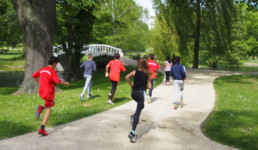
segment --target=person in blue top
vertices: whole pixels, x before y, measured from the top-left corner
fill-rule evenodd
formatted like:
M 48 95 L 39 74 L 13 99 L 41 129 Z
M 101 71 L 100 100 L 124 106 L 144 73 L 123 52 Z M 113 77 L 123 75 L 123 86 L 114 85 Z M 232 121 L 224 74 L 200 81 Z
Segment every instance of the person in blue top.
M 88 55 L 88 60 L 83 62 L 80 66 L 80 68 L 84 69 L 84 76 L 86 80 L 82 93 L 80 94 L 80 98 L 83 103 L 84 97 L 84 95 L 87 89 L 88 89 L 88 91 L 87 98 L 91 98 L 92 97 L 91 94 L 92 78 L 92 72 L 95 71 L 96 71 L 96 65 L 94 61 L 93 60 L 93 55 L 91 54 Z
M 186 73 L 185 66 L 181 65 L 180 62 L 181 58 L 178 56 L 176 56 L 175 59 L 175 63 L 172 67 L 170 71 L 170 75 L 173 77 L 174 81 L 174 87 L 175 91 L 174 98 L 174 109 L 176 110 L 178 107 L 180 103 L 181 108 L 183 106 L 183 102 L 184 86 L 184 80 L 187 80 L 186 75 Z M 180 89 L 180 102 L 178 105 L 178 101 L 179 87 Z

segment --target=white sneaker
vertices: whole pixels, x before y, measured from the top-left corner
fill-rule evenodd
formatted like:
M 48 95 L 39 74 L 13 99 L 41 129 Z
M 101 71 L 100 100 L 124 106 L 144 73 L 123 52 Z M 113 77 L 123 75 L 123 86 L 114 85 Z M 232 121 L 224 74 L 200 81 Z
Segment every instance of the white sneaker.
M 84 97 L 84 95 L 80 94 L 80 98 L 83 103 Z
M 113 105 L 115 104 L 111 101 L 113 100 L 108 100 L 107 103 Z
M 86 98 L 92 98 L 92 95 L 90 94 L 86 96 L 88 97 Z
M 179 103 L 182 108 L 184 104 L 183 103 L 183 98 L 182 100 L 181 98 Z
M 151 98 L 152 97 L 148 96 L 146 98 L 147 103 L 150 104 L 151 102 Z

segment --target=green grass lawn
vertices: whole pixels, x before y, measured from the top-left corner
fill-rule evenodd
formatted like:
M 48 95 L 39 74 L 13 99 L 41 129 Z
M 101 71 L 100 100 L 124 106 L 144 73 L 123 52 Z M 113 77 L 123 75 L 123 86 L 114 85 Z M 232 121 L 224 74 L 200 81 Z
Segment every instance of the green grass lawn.
M 53 108 L 47 127 L 48 128 L 76 120 L 95 114 L 102 112 L 125 103 L 132 100 L 130 95 L 131 89 L 127 82 L 126 82 L 124 78 L 126 74 L 135 69 L 134 67 L 126 66 L 127 71 L 122 73 L 121 74 L 121 82 L 119 83 L 117 91 L 114 100 L 115 105 L 111 105 L 107 104 L 107 97 L 112 85 L 109 79 L 104 77 L 104 70 L 99 70 L 93 74 L 92 99 L 81 102 L 79 96 L 80 93 L 82 92 L 85 80 L 80 80 L 75 82 L 71 82 L 69 87 L 57 85 L 63 91 L 56 93 L 55 100 L 55 105 Z M 0 114 L 0 139 L 8 138 L 11 137 L 31 132 L 38 130 L 41 124 L 43 116 L 38 120 L 35 119 L 35 108 L 37 104 L 44 104 L 44 101 L 37 95 L 29 95 L 25 94 L 17 96 L 10 95 L 18 89 L 17 85 L 19 85 L 23 78 L 23 72 L 13 72 L 9 71 L 7 72 L 0 72 L 0 107 L 1 105 Z M 155 86 L 159 85 L 163 79 L 163 75 L 159 73 Z
M 214 86 L 216 93 L 216 102 L 215 107 L 213 111 L 204 123 L 202 127 L 202 131 L 209 137 L 213 140 L 217 141 L 224 144 L 239 148 L 245 150 L 253 150 L 258 149 L 258 86 L 258 76 L 250 76 L 245 75 L 241 76 L 226 76 L 220 77 L 214 81 Z
M 6 53 L 2 54 L 0 54 L 0 71 L 24 71 L 25 67 L 25 60 L 21 57 L 22 55 L 23 54 L 19 51 L 15 50 L 11 50 Z

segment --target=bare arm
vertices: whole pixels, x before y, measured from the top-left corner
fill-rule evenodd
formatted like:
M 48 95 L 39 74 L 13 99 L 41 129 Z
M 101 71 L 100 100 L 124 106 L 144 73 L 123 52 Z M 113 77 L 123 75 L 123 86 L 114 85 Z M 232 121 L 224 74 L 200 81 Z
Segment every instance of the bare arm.
M 151 89 L 151 80 L 148 80 L 148 89 Z
M 135 71 L 133 71 L 127 75 L 126 76 L 125 78 L 128 83 L 132 89 L 133 85 L 130 80 L 130 77 L 134 77 L 135 75 Z
M 165 68 L 167 65 L 165 62 L 164 64 Z
M 108 65 L 107 64 L 106 69 L 105 77 L 108 77 L 109 73 L 108 72 L 110 66 Z
M 39 84 L 40 83 L 38 78 L 34 78 L 35 81 Z
M 66 82 L 62 81 L 58 84 L 66 85 L 69 86 L 69 82 Z

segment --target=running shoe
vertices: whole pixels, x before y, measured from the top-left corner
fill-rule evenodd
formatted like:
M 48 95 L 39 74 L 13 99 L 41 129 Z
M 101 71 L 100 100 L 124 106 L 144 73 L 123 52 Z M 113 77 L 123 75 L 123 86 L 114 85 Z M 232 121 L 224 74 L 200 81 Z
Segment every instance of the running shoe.
M 183 99 L 180 99 L 180 103 L 179 103 L 182 109 L 183 105 Z
M 130 142 L 135 143 L 136 143 L 136 138 L 135 134 L 134 134 L 130 132 L 128 135 L 128 137 L 130 140 Z
M 35 116 L 37 120 L 38 118 L 39 120 L 40 116 L 41 112 L 42 114 L 42 106 L 41 105 L 37 105 L 36 108 Z
M 130 121 L 131 126 L 133 126 L 133 121 L 134 117 L 133 119 L 134 115 L 130 115 L 132 116 L 129 118 L 131 118 Z
M 108 98 L 110 101 L 111 97 L 111 93 L 109 93 Z
M 41 134 L 43 136 L 47 136 L 49 134 L 44 130 L 43 130 L 40 128 L 38 132 L 38 134 Z
M 151 98 L 152 97 L 148 96 L 146 98 L 147 103 L 150 104 L 151 102 Z
M 84 97 L 84 95 L 80 94 L 80 98 L 83 103 Z
M 176 103 L 174 103 L 174 109 L 176 110 L 178 108 L 178 104 Z
M 88 97 L 86 98 L 92 98 L 92 95 L 90 94 L 86 96 Z
M 114 105 L 114 102 L 113 104 L 112 100 L 109 99 L 107 102 L 109 104 Z

